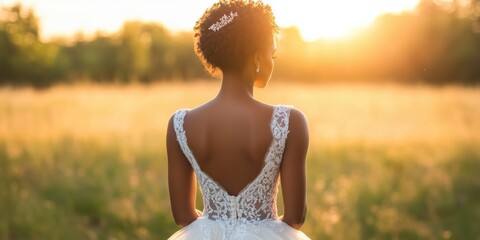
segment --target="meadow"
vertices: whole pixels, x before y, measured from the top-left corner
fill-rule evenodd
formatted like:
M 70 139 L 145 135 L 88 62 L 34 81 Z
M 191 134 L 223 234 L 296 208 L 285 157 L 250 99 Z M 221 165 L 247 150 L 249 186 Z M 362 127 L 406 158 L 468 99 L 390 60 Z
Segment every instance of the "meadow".
M 290 104 L 302 110 L 308 118 L 311 138 L 307 162 L 308 215 L 303 231 L 313 239 L 480 239 L 480 88 L 455 86 L 412 86 L 389 84 L 378 85 L 360 84 L 330 84 L 314 85 L 272 82 L 268 88 L 255 91 L 255 97 L 272 104 Z M 168 196 L 165 145 L 165 130 L 169 118 L 178 108 L 192 108 L 214 96 L 219 85 L 219 81 L 187 83 L 175 82 L 148 85 L 104 85 L 78 84 L 70 86 L 59 85 L 44 90 L 0 87 L 0 239 L 165 239 L 178 229 L 171 216 Z

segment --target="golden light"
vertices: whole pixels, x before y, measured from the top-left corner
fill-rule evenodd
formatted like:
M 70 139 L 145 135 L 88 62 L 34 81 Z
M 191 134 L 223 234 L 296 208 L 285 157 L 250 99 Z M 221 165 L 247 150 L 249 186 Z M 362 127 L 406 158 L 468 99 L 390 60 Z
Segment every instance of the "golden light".
M 78 32 L 82 32 L 89 36 L 97 31 L 114 32 L 119 30 L 124 22 L 128 20 L 150 21 L 160 23 L 175 31 L 182 30 L 192 30 L 196 21 L 202 14 L 204 10 L 213 4 L 217 0 L 180 0 L 176 1 L 164 0 L 153 1 L 149 0 L 125 0 L 120 3 L 115 0 L 89 1 L 59 0 L 2 0 L 0 5 L 11 5 L 18 2 L 33 9 L 40 19 L 42 37 L 46 38 L 57 35 L 71 36 Z M 294 25 L 299 28 L 305 40 L 309 41 L 321 38 L 341 38 L 353 31 L 367 26 L 378 16 L 385 13 L 396 13 L 414 8 L 420 0 L 366 0 L 362 1 L 346 0 L 298 0 L 294 1 L 262 0 L 271 5 L 279 25 L 283 27 Z
M 307 0 L 287 1 L 273 1 L 267 1 L 272 7 L 275 13 L 279 25 L 284 26 L 294 25 L 299 28 L 303 38 L 308 41 L 315 40 L 319 38 L 341 38 L 356 30 L 366 27 L 376 19 L 379 15 L 387 13 L 397 13 L 413 9 L 417 5 L 419 0 L 367 0 L 363 1 L 341 0 L 337 0 L 311 1 Z
M 188 0 L 180 0 L 176 1 L 164 0 L 122 0 L 121 2 L 116 0 L 99 0 L 101 1 L 89 0 L 80 1 L 72 0 L 0 0 L 0 7 L 5 6 L 9 6 L 19 3 L 28 8 L 32 8 L 39 18 L 41 27 L 41 35 L 44 40 L 54 36 L 73 36 L 80 31 L 87 36 L 94 34 L 98 31 L 109 33 L 113 33 L 118 31 L 126 21 L 131 21 L 154 22 L 165 26 L 173 31 L 185 31 L 192 30 L 196 21 L 207 8 L 212 5 L 215 1 L 209 0 L 200 0 L 196 1 Z

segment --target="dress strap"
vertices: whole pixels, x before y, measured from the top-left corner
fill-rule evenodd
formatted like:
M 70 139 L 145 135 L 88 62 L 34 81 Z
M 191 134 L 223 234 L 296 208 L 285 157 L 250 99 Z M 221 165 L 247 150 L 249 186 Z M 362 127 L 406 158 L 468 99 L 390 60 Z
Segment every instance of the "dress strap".
M 274 144 L 273 148 L 277 151 L 283 153 L 278 157 L 274 158 L 275 162 L 278 164 L 281 162 L 286 142 L 287 137 L 289 132 L 289 121 L 290 111 L 293 106 L 283 105 L 274 106 L 273 114 L 271 122 L 271 130 L 273 138 L 272 144 Z
M 290 111 L 292 107 L 291 106 L 277 105 L 278 106 L 274 106 L 273 114 L 272 118 L 271 127 L 272 132 L 275 139 L 282 139 L 282 138 L 286 139 L 289 131 L 289 121 Z
M 176 112 L 175 112 L 173 121 L 175 133 L 176 133 L 177 140 L 182 150 L 182 151 L 190 163 L 195 172 L 197 172 L 201 171 L 201 170 L 194 157 L 192 152 L 188 146 L 187 139 L 184 129 L 183 124 L 184 126 L 184 120 L 185 116 L 188 111 L 187 109 L 181 109 Z

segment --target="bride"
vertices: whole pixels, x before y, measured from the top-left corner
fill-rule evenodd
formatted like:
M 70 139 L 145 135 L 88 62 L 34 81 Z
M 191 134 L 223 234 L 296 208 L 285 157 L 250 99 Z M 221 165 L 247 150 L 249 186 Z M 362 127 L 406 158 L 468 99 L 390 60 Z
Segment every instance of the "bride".
M 273 70 L 276 47 L 275 35 L 278 31 L 270 6 L 260 2 L 249 0 L 221 0 L 208 9 L 197 22 L 195 28 L 195 51 L 207 70 L 213 75 L 221 76 L 222 82 L 221 87 L 216 97 L 202 105 L 195 108 L 178 110 L 169 121 L 167 134 L 168 177 L 172 213 L 176 223 L 183 227 L 169 238 L 173 239 L 309 239 L 300 229 L 305 219 L 306 210 L 305 161 L 309 138 L 306 118 L 302 112 L 289 106 L 263 104 L 253 98 L 253 87 L 264 88 L 270 79 Z M 201 187 L 204 206 L 203 213 L 196 209 L 195 203 L 197 180 Z M 278 216 L 276 201 L 279 181 L 282 187 L 284 216 Z

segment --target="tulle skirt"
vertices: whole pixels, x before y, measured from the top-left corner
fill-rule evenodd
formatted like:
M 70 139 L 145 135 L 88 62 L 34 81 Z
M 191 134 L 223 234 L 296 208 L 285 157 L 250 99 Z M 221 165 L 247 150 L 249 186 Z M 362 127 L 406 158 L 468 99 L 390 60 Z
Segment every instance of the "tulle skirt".
M 233 225 L 223 221 L 213 220 L 201 217 L 196 220 L 187 226 L 181 229 L 172 235 L 168 240 L 244 240 L 242 239 L 249 240 L 291 240 L 310 239 L 302 232 L 289 226 L 289 225 L 279 220 L 271 220 L 263 221 L 257 224 L 237 224 Z

